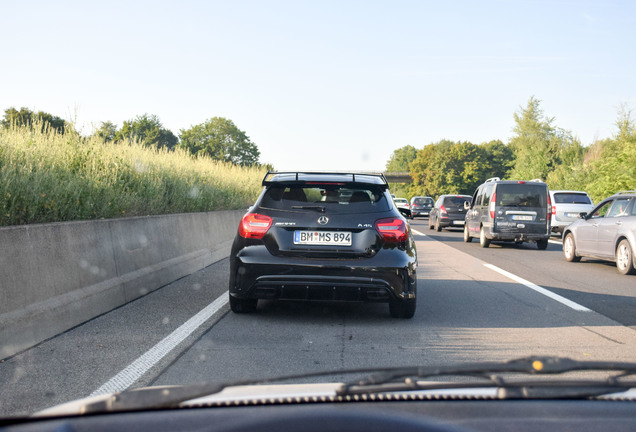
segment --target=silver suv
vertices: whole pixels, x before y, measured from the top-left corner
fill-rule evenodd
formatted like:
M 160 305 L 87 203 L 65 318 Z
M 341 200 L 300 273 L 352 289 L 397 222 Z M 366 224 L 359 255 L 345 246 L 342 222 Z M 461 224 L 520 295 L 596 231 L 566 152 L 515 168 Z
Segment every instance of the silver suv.
M 587 193 L 583 191 L 559 190 L 549 190 L 552 206 L 552 215 L 551 226 L 552 232 L 562 233 L 566 227 L 579 218 L 580 213 L 589 213 L 594 207 L 593 202 Z
M 583 257 L 588 257 L 616 262 L 618 271 L 623 274 L 634 274 L 636 265 L 634 254 L 636 247 L 636 191 L 623 191 L 605 199 L 589 213 L 582 213 L 579 219 L 566 227 L 564 233 L 563 250 L 566 261 L 577 262 Z

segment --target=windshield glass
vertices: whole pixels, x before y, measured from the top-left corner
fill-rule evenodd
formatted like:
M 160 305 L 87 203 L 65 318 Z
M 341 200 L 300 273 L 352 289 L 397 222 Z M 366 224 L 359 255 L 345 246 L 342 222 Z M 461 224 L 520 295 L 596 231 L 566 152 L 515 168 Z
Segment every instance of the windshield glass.
M 543 185 L 534 185 L 525 183 L 527 184 L 500 184 L 497 186 L 496 193 L 497 204 L 501 206 L 509 206 L 535 208 L 547 207 L 547 188 Z
M 554 200 L 555 204 L 584 204 L 591 205 L 592 203 L 588 195 L 579 193 L 554 193 Z
M 529 356 L 569 357 L 575 360 L 636 361 L 636 111 L 636 1 L 336 1 L 189 0 L 185 2 L 34 0 L 3 2 L 0 15 L 0 40 L 4 41 L 0 77 L 0 419 L 20 417 L 75 400 L 146 387 L 183 386 L 270 380 L 313 394 L 312 385 L 364 379 L 378 368 L 498 363 Z M 461 385 L 472 376 L 424 378 Z M 278 382 L 276 376 L 305 375 Z
M 346 213 L 374 211 L 378 212 L 387 210 L 388 206 L 386 198 L 383 192 L 379 187 L 367 186 L 361 186 L 356 188 L 334 185 L 316 185 L 311 187 L 289 186 L 272 186 L 265 191 L 261 203 L 261 207 L 284 210 L 299 210 L 315 208 L 322 206 L 328 206 L 330 211 Z

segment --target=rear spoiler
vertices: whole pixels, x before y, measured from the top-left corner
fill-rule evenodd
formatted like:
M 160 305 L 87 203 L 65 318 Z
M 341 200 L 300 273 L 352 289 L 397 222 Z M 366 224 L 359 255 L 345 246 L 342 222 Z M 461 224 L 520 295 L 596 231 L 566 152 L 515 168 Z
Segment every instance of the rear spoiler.
M 348 184 L 354 184 L 358 183 L 371 184 L 388 188 L 388 183 L 386 178 L 383 173 L 361 173 L 323 172 L 282 172 L 268 171 L 261 182 L 264 187 L 273 184 L 285 184 L 290 183 L 303 184 L 321 181 L 315 177 L 324 176 L 340 176 L 345 177 L 342 179 L 326 180 L 326 182 L 342 182 Z M 368 177 L 377 178 L 377 182 L 369 182 Z M 285 178 L 274 179 L 277 175 Z

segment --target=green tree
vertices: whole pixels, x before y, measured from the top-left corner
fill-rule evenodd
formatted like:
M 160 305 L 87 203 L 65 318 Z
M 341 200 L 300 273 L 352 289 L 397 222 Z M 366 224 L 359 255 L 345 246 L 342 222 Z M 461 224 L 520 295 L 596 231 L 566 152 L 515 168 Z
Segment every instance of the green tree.
M 30 129 L 34 123 L 41 125 L 41 130 L 44 131 L 48 128 L 54 130 L 62 135 L 69 126 L 65 120 L 57 116 L 41 111 L 36 113 L 29 109 L 24 107 L 20 108 L 19 112 L 14 106 L 5 110 L 5 114 L 1 123 L 4 128 L 8 128 L 14 125 L 20 127 L 28 126 Z
M 395 150 L 394 151 L 386 165 L 386 172 L 409 172 L 409 166 L 412 161 L 416 159 L 417 153 L 417 149 L 410 145 L 408 145 Z
M 484 153 L 485 161 L 485 173 L 486 177 L 482 180 L 493 177 L 498 177 L 502 179 L 507 178 L 514 163 L 514 155 L 512 149 L 501 141 L 499 140 L 493 140 L 488 142 L 484 143 L 479 146 Z
M 172 150 L 178 145 L 178 138 L 169 130 L 164 128 L 157 115 L 143 114 L 145 115 L 138 116 L 134 119 L 124 122 L 122 128 L 115 134 L 115 141 L 120 141 L 125 139 L 136 140 L 143 142 L 145 146 L 154 147 L 160 149 L 164 148 Z
M 636 190 L 636 126 L 631 118 L 631 112 L 624 108 L 620 111 L 616 124 L 618 130 L 613 138 L 604 140 L 600 144 L 601 148 L 599 156 L 595 159 L 591 160 L 586 168 L 586 190 L 597 201 L 621 190 Z
M 545 180 L 550 172 L 561 164 L 561 159 L 567 152 L 566 147 L 576 147 L 578 141 L 568 132 L 553 125 L 554 119 L 545 116 L 543 111 L 540 107 L 540 100 L 531 97 L 525 109 L 522 109 L 514 114 L 515 124 L 514 131 L 516 135 L 511 139 L 509 144 L 515 155 L 515 162 L 510 176 L 516 179 L 524 179 L 539 178 Z
M 100 127 L 95 131 L 94 135 L 100 139 L 104 142 L 114 141 L 117 135 L 118 131 L 117 126 L 113 123 L 109 121 L 101 122 Z
M 206 155 L 217 160 L 243 165 L 252 165 L 257 164 L 260 156 L 260 152 L 255 144 L 250 141 L 249 137 L 234 124 L 231 120 L 220 117 L 214 117 L 201 124 L 196 125 L 186 130 L 181 130 L 180 137 L 180 146 L 195 155 Z

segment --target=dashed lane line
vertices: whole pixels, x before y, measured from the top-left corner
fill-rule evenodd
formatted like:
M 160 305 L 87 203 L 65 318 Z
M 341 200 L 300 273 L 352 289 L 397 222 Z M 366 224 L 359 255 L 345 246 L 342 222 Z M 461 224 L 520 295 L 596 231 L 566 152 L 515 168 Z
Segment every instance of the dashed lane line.
M 512 280 L 529 288 L 575 310 L 585 312 L 592 312 L 590 309 L 557 294 L 513 274 L 491 264 L 483 263 L 484 266 L 507 277 Z

